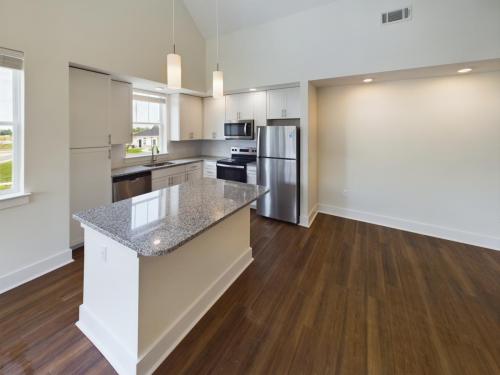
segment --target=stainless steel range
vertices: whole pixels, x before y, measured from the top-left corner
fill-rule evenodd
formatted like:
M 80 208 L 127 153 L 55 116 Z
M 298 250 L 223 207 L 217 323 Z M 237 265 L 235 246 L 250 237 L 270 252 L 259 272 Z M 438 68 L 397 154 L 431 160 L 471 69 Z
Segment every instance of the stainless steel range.
M 231 158 L 219 160 L 217 163 L 217 178 L 227 180 L 242 182 L 247 183 L 247 164 L 250 163 L 256 162 L 257 151 L 256 148 L 249 148 L 231 147 Z

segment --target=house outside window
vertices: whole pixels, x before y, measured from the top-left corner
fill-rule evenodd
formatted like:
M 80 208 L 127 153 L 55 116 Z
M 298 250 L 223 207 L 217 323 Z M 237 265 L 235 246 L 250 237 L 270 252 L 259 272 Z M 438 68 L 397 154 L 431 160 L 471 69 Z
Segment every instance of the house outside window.
M 23 192 L 24 188 L 23 183 L 23 160 L 22 156 L 23 138 L 23 53 L 7 49 L 0 48 L 0 199 L 4 196 Z
M 157 146 L 161 153 L 166 153 L 167 138 L 166 134 L 166 105 L 165 98 L 158 96 L 134 92 L 133 105 L 133 127 L 132 131 L 133 137 L 131 144 L 126 145 L 126 157 L 146 156 L 150 156 L 152 151 L 153 146 Z

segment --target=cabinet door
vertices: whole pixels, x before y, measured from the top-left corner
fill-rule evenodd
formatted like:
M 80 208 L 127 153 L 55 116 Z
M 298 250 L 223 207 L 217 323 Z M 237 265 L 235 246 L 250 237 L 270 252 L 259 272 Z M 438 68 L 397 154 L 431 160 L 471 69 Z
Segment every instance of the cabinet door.
M 260 92 L 256 92 L 252 94 L 254 98 L 254 122 L 255 126 L 267 126 L 266 98 L 266 94 L 265 90 Z
M 279 119 L 284 118 L 285 102 L 285 92 L 281 88 L 276 90 L 271 90 L 267 91 L 267 119 Z
M 186 181 L 193 181 L 202 178 L 202 173 L 201 169 L 199 169 L 195 170 L 186 172 Z
M 201 98 L 182 94 L 174 94 L 169 96 L 170 122 L 170 140 L 174 141 L 195 140 L 202 139 L 203 125 L 203 106 Z
M 235 94 L 236 95 L 229 95 L 225 96 L 226 108 L 225 107 L 226 114 L 225 118 L 226 122 L 235 122 L 239 120 L 239 96 Z
M 186 176 L 186 172 L 183 173 L 170 176 L 170 184 L 168 185 L 173 186 L 178 185 L 183 183 L 186 182 L 187 177 Z
M 239 104 L 238 108 L 239 112 L 239 120 L 254 120 L 254 109 L 255 93 L 244 93 L 242 94 L 237 94 L 238 98 L 237 103 Z
M 115 145 L 122 144 L 128 144 L 132 143 L 132 109 L 132 85 L 128 83 L 116 81 L 111 81 L 110 110 L 111 143 Z
M 300 88 L 298 87 L 291 88 L 285 89 L 284 88 L 285 104 L 284 110 L 285 108 L 284 118 L 300 118 L 300 112 L 301 114 L 300 105 Z
M 74 246 L 83 243 L 83 231 L 80 226 L 80 224 L 71 218 L 73 213 L 111 203 L 112 197 L 111 163 L 109 151 L 109 147 L 104 148 L 97 148 L 70 150 L 70 246 Z
M 160 189 L 165 188 L 169 186 L 169 179 L 168 177 L 164 177 L 162 178 L 152 179 L 152 191 L 155 191 Z
M 69 68 L 69 98 L 70 120 L 70 148 L 105 147 L 110 144 L 109 104 L 110 100 L 110 77 L 107 75 L 74 68 Z
M 181 95 L 181 124 L 180 122 L 182 140 L 197 140 L 202 139 L 203 121 L 203 111 L 202 98 L 188 95 Z
M 225 105 L 225 98 L 203 98 L 203 139 L 208 140 L 224 140 Z

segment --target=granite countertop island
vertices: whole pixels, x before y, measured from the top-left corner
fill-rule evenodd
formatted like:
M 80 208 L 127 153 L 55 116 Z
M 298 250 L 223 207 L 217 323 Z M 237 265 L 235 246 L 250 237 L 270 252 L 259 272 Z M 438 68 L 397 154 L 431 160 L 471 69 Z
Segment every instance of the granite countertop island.
M 72 217 L 81 223 L 85 233 L 83 302 L 80 306 L 77 326 L 92 342 L 120 374 L 151 374 L 225 291 L 253 261 L 252 250 L 250 246 L 250 204 L 268 191 L 264 187 L 209 178 L 201 178 L 108 205 L 77 213 Z
M 135 251 L 142 256 L 161 256 L 173 251 L 233 213 L 251 203 L 266 192 L 265 188 L 260 186 L 209 178 L 203 178 L 192 182 L 170 187 L 104 206 L 77 213 L 73 217 L 82 224 L 101 233 Z

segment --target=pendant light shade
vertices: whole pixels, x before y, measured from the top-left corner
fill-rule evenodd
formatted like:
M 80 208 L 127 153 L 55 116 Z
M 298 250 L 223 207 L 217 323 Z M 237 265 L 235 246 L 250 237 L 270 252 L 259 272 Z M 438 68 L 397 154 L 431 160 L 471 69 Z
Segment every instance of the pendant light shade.
M 218 0 L 216 0 L 216 20 L 217 38 L 216 42 L 217 56 L 217 69 L 213 73 L 213 98 L 222 98 L 224 95 L 223 76 L 223 72 L 219 70 L 219 31 L 218 8 Z
M 181 89 L 181 56 L 175 53 L 171 53 L 167 55 L 167 84 L 170 89 Z
M 216 98 L 221 98 L 224 96 L 223 85 L 223 72 L 218 70 L 213 72 L 213 97 Z
M 172 0 L 172 33 L 173 49 L 173 53 L 167 54 L 167 86 L 171 89 L 181 89 L 182 85 L 181 84 L 182 69 L 181 68 L 181 59 L 180 55 L 176 54 L 175 37 L 175 0 Z

